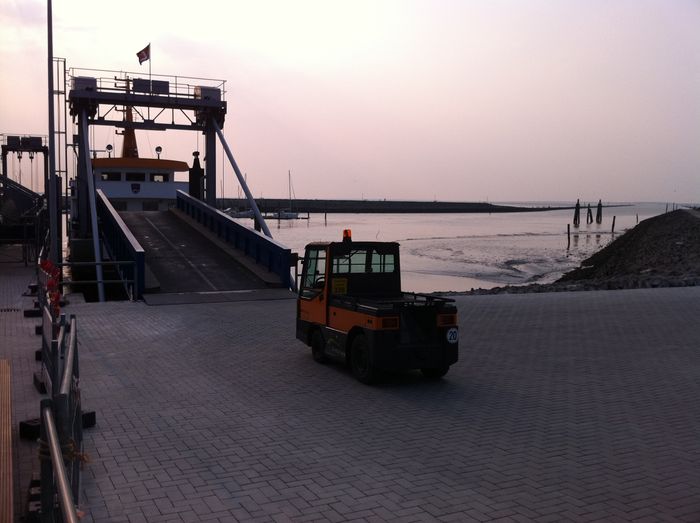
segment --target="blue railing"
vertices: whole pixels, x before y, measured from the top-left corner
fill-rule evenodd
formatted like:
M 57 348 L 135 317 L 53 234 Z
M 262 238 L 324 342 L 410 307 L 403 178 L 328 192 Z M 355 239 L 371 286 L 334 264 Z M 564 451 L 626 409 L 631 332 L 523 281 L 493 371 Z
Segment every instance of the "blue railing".
M 145 255 L 144 250 L 104 194 L 99 188 L 96 192 L 97 196 L 97 212 L 105 245 L 113 259 L 131 263 L 118 264 L 118 269 L 123 282 L 133 282 L 132 299 L 141 299 L 145 286 Z
M 177 209 L 183 212 L 216 235 L 218 239 L 230 245 L 270 272 L 278 276 L 282 285 L 288 288 L 294 287 L 289 267 L 293 266 L 293 257 L 290 249 L 270 238 L 252 229 L 238 223 L 228 215 L 181 191 L 177 191 Z

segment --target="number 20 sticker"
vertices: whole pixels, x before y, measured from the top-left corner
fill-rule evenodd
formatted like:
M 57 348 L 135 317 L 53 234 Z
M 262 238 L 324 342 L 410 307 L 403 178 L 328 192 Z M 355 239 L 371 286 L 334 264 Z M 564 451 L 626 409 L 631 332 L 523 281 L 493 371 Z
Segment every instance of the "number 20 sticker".
M 459 338 L 458 328 L 453 327 L 448 330 L 446 335 L 448 343 L 453 344 L 457 343 Z

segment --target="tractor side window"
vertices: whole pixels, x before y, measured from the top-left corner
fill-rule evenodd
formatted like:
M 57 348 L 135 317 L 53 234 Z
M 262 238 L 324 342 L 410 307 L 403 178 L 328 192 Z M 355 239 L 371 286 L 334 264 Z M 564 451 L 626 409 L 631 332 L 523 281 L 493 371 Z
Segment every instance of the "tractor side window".
M 347 254 L 335 256 L 333 260 L 332 271 L 335 274 L 360 273 L 367 273 L 366 269 L 367 251 L 363 249 L 353 250 Z
M 372 252 L 371 261 L 371 271 L 374 273 L 393 273 L 395 270 L 395 265 L 394 254 L 381 254 L 375 250 Z
M 321 288 L 325 285 L 325 269 L 326 253 L 325 249 L 310 249 L 307 253 L 304 266 L 301 290 L 302 297 L 310 297 L 316 295 Z

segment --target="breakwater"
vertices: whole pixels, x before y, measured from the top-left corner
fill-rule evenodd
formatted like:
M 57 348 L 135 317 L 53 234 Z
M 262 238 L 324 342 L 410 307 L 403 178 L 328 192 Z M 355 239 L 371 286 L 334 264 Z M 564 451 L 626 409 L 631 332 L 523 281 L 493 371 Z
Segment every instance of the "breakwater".
M 544 206 L 534 207 L 499 205 L 480 202 L 398 201 L 378 200 L 342 200 L 320 199 L 297 199 L 292 201 L 292 210 L 301 213 L 492 213 L 515 212 L 528 212 L 564 209 L 569 207 L 558 207 Z M 260 198 L 255 201 L 263 213 L 290 209 L 290 199 L 268 198 Z M 220 207 L 242 210 L 248 207 L 247 200 L 226 198 L 220 200 Z

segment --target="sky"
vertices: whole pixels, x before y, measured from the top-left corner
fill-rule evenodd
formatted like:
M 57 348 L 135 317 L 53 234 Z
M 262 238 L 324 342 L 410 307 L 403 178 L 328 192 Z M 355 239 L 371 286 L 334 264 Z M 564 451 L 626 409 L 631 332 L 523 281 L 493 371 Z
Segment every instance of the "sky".
M 437 0 L 199 1 L 195 3 L 120 0 L 119 4 L 81 0 L 53 1 L 54 55 L 66 58 L 68 67 L 125 71 L 148 75 L 148 61 L 140 66 L 135 54 L 150 42 L 152 74 L 226 79 L 227 114 L 224 133 L 255 197 L 286 197 L 289 169 L 297 198 L 402 199 L 464 201 L 631 201 L 700 202 L 700 0 Z M 0 133 L 47 134 L 47 72 L 46 3 L 34 0 L 0 0 Z M 204 148 L 202 135 L 194 132 L 139 132 L 140 155 L 153 157 L 156 144 L 164 147 L 163 157 L 191 162 L 191 151 Z M 119 150 L 122 140 L 110 129 L 96 129 L 91 146 L 101 150 L 110 142 Z M 218 159 L 225 196 L 238 195 L 233 170 Z M 15 159 L 10 163 L 11 177 L 21 165 Z

